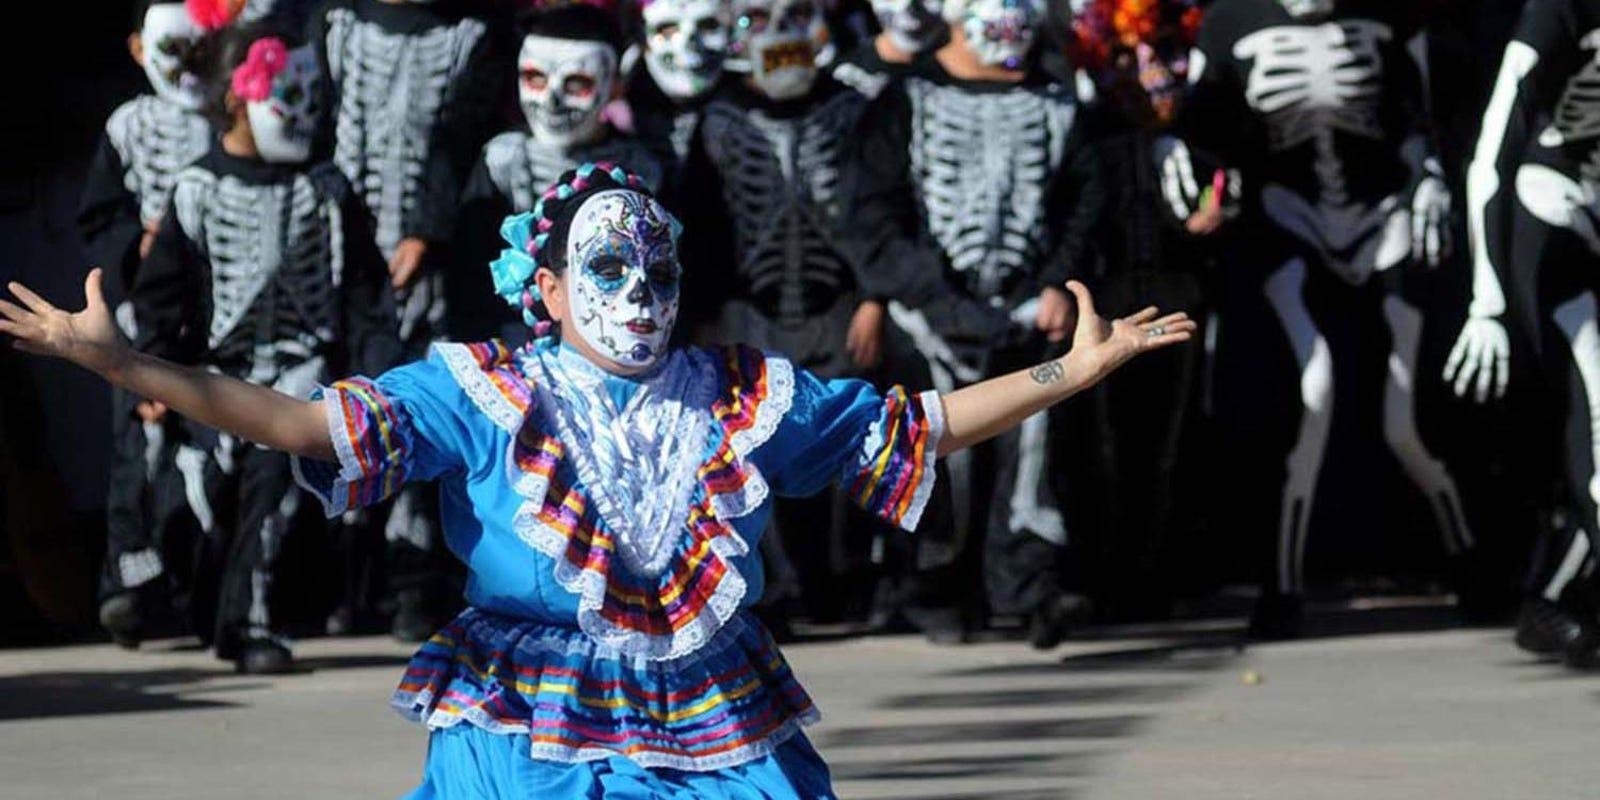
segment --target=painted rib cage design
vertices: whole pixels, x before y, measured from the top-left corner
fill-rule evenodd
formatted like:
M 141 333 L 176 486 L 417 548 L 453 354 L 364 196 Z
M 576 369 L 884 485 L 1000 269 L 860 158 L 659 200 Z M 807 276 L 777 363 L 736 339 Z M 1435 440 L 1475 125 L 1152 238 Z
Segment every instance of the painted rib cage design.
M 800 118 L 779 119 L 720 100 L 707 106 L 703 136 L 710 156 L 722 178 L 724 199 L 735 224 L 739 263 L 752 303 L 782 324 L 793 325 L 827 310 L 853 283 L 852 267 L 834 245 L 833 221 L 839 212 L 839 163 L 841 147 L 864 109 L 862 97 L 842 91 Z
M 183 110 L 154 96 L 143 96 L 124 105 L 113 114 L 107 125 L 108 139 L 125 166 L 124 185 L 138 199 L 140 220 L 148 225 L 159 221 L 165 214 L 177 174 L 206 153 L 212 138 L 208 124 L 201 116 Z
M 515 213 L 531 211 L 541 195 L 565 173 L 587 162 L 607 162 L 619 165 L 638 176 L 652 189 L 660 187 L 661 177 L 656 159 L 642 143 L 628 139 L 612 139 L 596 146 L 565 148 L 542 144 L 524 132 L 508 132 L 495 137 L 485 149 L 484 158 L 491 181 L 500 193 L 509 200 Z
M 906 83 L 912 111 L 910 154 L 915 188 L 930 231 L 971 293 L 979 297 L 1002 297 L 1017 280 L 1035 270 L 1044 250 L 1045 194 L 1048 182 L 1064 158 L 1065 142 L 1075 120 L 1075 105 L 1053 89 L 981 94 L 915 79 Z
M 375 219 L 376 242 L 387 257 L 402 237 L 404 221 L 415 208 L 440 114 L 452 86 L 484 32 L 483 23 L 469 18 L 453 26 L 441 26 L 417 35 L 393 34 L 375 23 L 359 20 L 353 11 L 338 8 L 328 13 L 328 54 L 330 75 L 340 92 L 337 103 L 335 163 L 365 200 Z

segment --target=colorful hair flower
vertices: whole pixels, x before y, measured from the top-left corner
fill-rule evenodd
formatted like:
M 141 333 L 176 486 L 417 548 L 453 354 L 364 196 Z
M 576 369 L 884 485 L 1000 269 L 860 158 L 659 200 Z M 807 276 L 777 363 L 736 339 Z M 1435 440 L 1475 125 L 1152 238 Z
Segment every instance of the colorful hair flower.
M 247 102 L 259 102 L 271 97 L 273 80 L 286 68 L 288 60 L 288 49 L 281 39 L 273 37 L 259 39 L 251 44 L 245 61 L 234 70 L 231 80 L 231 89 L 236 96 Z
M 214 32 L 228 26 L 239 16 L 245 5 L 245 0 L 185 0 L 185 7 L 189 17 L 200 29 L 208 33 Z
M 529 232 L 533 214 L 523 213 L 506 217 L 499 232 L 508 247 L 503 249 L 499 257 L 489 265 L 495 292 L 512 308 L 522 308 L 526 305 L 523 296 L 527 291 L 535 301 L 541 299 L 536 285 L 531 280 L 537 269 L 536 261 L 529 251 Z

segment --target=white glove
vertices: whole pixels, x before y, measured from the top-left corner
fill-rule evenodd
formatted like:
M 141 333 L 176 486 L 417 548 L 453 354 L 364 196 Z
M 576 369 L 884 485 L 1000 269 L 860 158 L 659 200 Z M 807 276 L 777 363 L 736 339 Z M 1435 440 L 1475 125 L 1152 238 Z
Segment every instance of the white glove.
M 1430 174 L 1421 179 L 1413 192 L 1411 206 L 1412 258 L 1431 267 L 1437 267 L 1447 257 L 1452 245 L 1450 231 L 1451 195 L 1444 181 L 1436 175 Z
M 1476 402 L 1483 403 L 1492 395 L 1496 398 L 1504 396 L 1509 382 L 1509 337 L 1503 324 L 1493 317 L 1471 317 L 1466 322 L 1445 365 L 1444 380 L 1451 384 L 1456 397 L 1465 397 L 1476 381 L 1476 389 L 1474 395 Z

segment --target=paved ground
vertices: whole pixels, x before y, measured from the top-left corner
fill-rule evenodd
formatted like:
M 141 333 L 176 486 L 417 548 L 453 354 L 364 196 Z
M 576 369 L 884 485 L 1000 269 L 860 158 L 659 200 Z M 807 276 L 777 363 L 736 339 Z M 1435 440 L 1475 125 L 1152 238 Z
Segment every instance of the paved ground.
M 787 652 L 824 710 L 825 722 L 812 731 L 845 798 L 977 799 L 1130 798 L 1344 800 L 1600 797 L 1600 676 L 1575 675 L 1519 657 L 1502 631 L 1436 629 L 1449 618 L 1436 612 L 1396 615 L 1380 610 L 1323 619 L 1323 632 L 1376 628 L 1380 631 L 1241 650 L 1225 625 L 1122 631 L 1041 655 L 1013 642 L 938 649 L 909 636 L 792 645 Z M 305 642 L 299 650 L 310 673 L 271 679 L 234 676 L 204 654 L 172 643 L 129 655 L 106 645 L 0 652 L 0 799 L 393 798 L 414 783 L 424 746 L 423 734 L 385 709 L 385 698 L 409 651 L 382 638 Z

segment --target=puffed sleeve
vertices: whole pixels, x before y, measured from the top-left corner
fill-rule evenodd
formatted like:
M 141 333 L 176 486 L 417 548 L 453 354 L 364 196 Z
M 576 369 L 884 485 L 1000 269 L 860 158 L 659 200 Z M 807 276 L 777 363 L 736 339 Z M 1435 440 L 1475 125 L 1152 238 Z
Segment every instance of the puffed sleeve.
M 823 380 L 806 371 L 771 358 L 768 366 L 793 373 L 793 393 L 790 407 L 771 438 L 758 449 L 758 460 L 773 490 L 780 496 L 806 496 L 835 483 L 859 506 L 891 524 L 913 531 L 933 490 L 938 443 L 945 429 L 942 402 L 935 391 L 912 395 L 899 386 L 883 393 L 865 381 L 854 379 Z
M 355 508 L 368 507 L 392 496 L 408 481 L 435 479 L 465 470 L 473 453 L 475 416 L 468 399 L 442 364 L 432 358 L 386 371 L 375 380 L 356 376 L 317 390 L 312 399 L 322 402 L 338 463 L 295 457 L 294 472 L 297 482 L 320 499 L 329 518 Z

